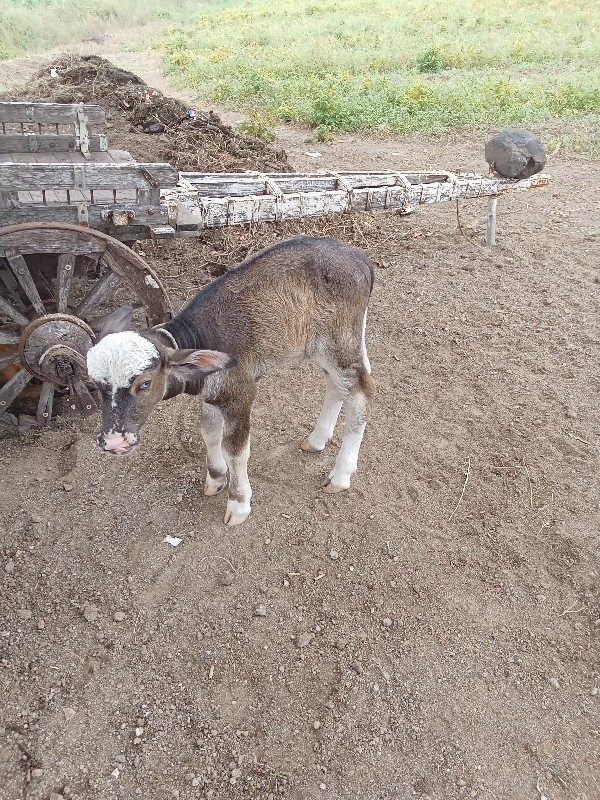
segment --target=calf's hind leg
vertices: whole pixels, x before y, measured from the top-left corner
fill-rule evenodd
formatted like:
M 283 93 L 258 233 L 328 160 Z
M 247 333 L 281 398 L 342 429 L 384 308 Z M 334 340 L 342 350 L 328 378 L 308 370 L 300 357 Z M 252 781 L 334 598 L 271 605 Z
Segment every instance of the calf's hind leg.
M 307 452 L 319 452 L 323 450 L 332 437 L 342 404 L 342 396 L 337 386 L 328 372 L 325 369 L 324 373 L 326 384 L 325 396 L 322 409 L 314 429 L 307 438 L 301 445 L 301 449 Z
M 333 469 L 322 485 L 323 489 L 329 493 L 335 493 L 350 488 L 351 476 L 356 472 L 359 452 L 367 420 L 367 414 L 368 402 L 373 390 L 373 383 L 366 365 L 362 365 L 348 368 L 329 368 L 330 374 L 342 397 L 345 417 L 344 431 L 341 446 Z

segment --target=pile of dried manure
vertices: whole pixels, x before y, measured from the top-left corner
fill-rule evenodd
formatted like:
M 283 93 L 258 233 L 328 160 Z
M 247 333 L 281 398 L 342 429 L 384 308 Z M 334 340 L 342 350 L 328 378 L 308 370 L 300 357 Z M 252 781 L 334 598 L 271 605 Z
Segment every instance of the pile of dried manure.
M 62 55 L 37 72 L 13 98 L 64 103 L 82 102 L 99 104 L 107 113 L 107 132 L 111 149 L 125 149 L 137 160 L 146 162 L 167 161 L 182 171 L 221 172 L 252 170 L 291 172 L 285 151 L 275 148 L 262 140 L 241 134 L 224 124 L 214 112 L 197 111 L 195 120 L 189 119 L 187 106 L 146 85 L 138 76 L 115 66 L 107 60 L 98 56 Z M 53 79 L 50 74 L 52 66 L 59 76 Z

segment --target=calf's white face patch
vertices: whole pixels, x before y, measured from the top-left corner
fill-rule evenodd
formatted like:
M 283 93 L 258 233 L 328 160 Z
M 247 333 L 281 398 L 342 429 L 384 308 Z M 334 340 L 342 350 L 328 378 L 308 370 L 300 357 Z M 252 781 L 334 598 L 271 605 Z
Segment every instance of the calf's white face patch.
M 136 332 L 126 331 L 106 335 L 101 341 L 87 352 L 87 366 L 89 377 L 95 382 L 106 384 L 112 388 L 113 405 L 115 396 L 117 390 L 129 387 L 133 378 L 156 364 L 160 358 L 158 350 L 150 341 Z

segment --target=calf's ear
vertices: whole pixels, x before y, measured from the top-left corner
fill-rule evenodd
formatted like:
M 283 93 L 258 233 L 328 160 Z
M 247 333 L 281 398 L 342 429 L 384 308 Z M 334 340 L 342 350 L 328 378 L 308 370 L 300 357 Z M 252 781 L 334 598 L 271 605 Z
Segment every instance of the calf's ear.
M 96 343 L 109 334 L 130 330 L 134 312 L 134 308 L 129 305 L 121 307 L 112 313 L 102 319 L 102 325 L 97 336 Z
M 200 375 L 205 376 L 217 371 L 227 369 L 236 365 L 236 359 L 228 354 L 211 350 L 201 350 L 186 349 L 182 350 L 168 350 L 167 359 L 168 365 L 175 374 L 183 380 L 192 379 Z

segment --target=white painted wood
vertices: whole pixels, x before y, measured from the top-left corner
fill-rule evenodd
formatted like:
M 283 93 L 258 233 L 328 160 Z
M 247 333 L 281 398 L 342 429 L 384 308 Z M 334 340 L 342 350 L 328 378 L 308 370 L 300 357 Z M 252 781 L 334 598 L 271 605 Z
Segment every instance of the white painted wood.
M 193 185 L 201 182 L 202 175 L 196 175 L 192 181 L 189 173 L 176 189 L 160 192 L 169 209 L 169 221 L 185 236 L 206 228 L 317 216 L 333 213 L 393 209 L 407 213 L 421 205 L 482 197 L 496 197 L 502 193 L 544 186 L 549 183 L 549 176 L 541 174 L 519 181 L 475 175 L 440 174 L 424 173 L 424 182 L 419 182 L 420 176 L 416 173 L 362 173 L 360 180 L 365 183 L 369 174 L 370 185 L 350 189 L 330 189 L 288 192 L 283 189 L 290 175 L 268 176 L 282 188 L 282 193 L 276 196 L 272 194 L 248 195 L 246 181 L 257 181 L 256 175 L 224 175 L 223 190 L 230 191 L 233 187 L 241 196 L 206 196 Z M 310 185 L 312 179 L 323 182 L 323 175 L 316 173 L 297 177 L 300 186 Z M 211 193 L 218 191 L 218 180 L 211 174 L 209 184 Z M 344 181 L 350 184 L 359 173 L 343 173 Z

